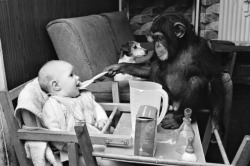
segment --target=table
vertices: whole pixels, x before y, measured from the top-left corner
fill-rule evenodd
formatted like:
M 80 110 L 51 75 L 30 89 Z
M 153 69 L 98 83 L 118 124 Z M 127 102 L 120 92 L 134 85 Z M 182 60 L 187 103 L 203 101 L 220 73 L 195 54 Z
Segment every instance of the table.
M 155 157 L 152 158 L 159 159 L 167 159 L 181 161 L 181 154 L 175 151 L 175 145 L 176 141 L 175 140 L 177 133 L 178 130 L 172 130 L 164 129 L 159 125 L 157 130 L 158 130 L 157 136 L 156 141 L 157 139 L 157 144 L 155 156 Z M 121 117 L 113 134 L 116 135 L 131 135 L 131 122 L 130 113 L 122 113 Z M 194 144 L 195 153 L 197 157 L 197 162 L 204 163 L 206 162 L 205 159 L 199 133 L 198 126 L 196 122 L 195 121 L 192 125 L 195 132 L 195 140 L 193 146 Z M 121 154 L 129 156 L 134 156 L 134 152 L 133 145 L 130 147 L 106 147 L 104 153 L 109 154 Z

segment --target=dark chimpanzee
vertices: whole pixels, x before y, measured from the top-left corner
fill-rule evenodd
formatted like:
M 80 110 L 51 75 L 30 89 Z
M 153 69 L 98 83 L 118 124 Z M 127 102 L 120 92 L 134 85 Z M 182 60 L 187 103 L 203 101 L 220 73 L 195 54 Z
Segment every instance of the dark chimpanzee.
M 182 121 L 184 108 L 191 108 L 194 113 L 201 108 L 212 108 L 212 116 L 217 128 L 220 126 L 222 103 L 222 88 L 222 84 L 218 62 L 210 48 L 206 40 L 195 35 L 192 25 L 180 14 L 161 14 L 153 23 L 151 29 L 152 37 L 154 41 L 155 53 L 155 59 L 150 65 L 138 64 L 116 64 L 106 67 L 105 71 L 109 71 L 109 75 L 112 76 L 118 73 L 126 73 L 140 77 L 144 77 L 150 80 L 161 84 L 164 90 L 168 92 L 171 105 L 167 114 L 162 122 L 162 127 L 167 128 L 178 128 Z

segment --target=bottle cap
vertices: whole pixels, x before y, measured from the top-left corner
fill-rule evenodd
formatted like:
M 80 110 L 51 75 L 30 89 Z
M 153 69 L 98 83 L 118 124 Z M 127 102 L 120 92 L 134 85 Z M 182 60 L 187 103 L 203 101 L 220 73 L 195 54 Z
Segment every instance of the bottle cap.
M 193 137 L 189 137 L 188 140 L 188 144 L 185 150 L 187 153 L 194 153 L 194 149 L 193 144 L 194 138 Z
M 192 113 L 192 110 L 190 108 L 186 108 L 184 111 L 184 115 L 186 119 L 187 117 L 187 119 L 191 117 Z

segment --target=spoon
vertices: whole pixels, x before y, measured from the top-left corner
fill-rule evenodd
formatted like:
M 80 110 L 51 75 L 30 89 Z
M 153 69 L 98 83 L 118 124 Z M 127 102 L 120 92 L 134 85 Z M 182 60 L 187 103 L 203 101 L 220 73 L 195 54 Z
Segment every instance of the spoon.
M 95 76 L 92 78 L 81 83 L 80 84 L 79 89 L 84 89 L 91 84 L 96 80 L 100 78 L 109 72 L 106 71 L 101 73 L 100 73 Z

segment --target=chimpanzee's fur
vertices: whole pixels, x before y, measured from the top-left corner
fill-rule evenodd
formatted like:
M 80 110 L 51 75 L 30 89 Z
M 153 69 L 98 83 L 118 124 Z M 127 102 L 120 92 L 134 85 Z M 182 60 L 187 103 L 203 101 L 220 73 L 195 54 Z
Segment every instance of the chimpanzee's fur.
M 223 93 L 222 84 L 218 62 L 214 54 L 209 47 L 206 40 L 200 37 L 196 36 L 192 26 L 182 15 L 176 14 L 163 14 L 156 19 L 152 25 L 151 29 L 152 37 L 154 41 L 155 49 L 155 59 L 150 66 L 139 64 L 117 64 L 109 66 L 104 70 L 109 71 L 109 75 L 111 76 L 117 73 L 126 73 L 141 77 L 149 78 L 149 80 L 159 83 L 164 87 L 162 88 L 168 92 L 171 106 L 166 117 L 162 122 L 162 126 L 165 128 L 178 128 L 182 121 L 184 108 L 191 108 L 194 113 L 201 108 L 212 108 L 213 118 L 217 128 L 221 118 L 221 114 Z

